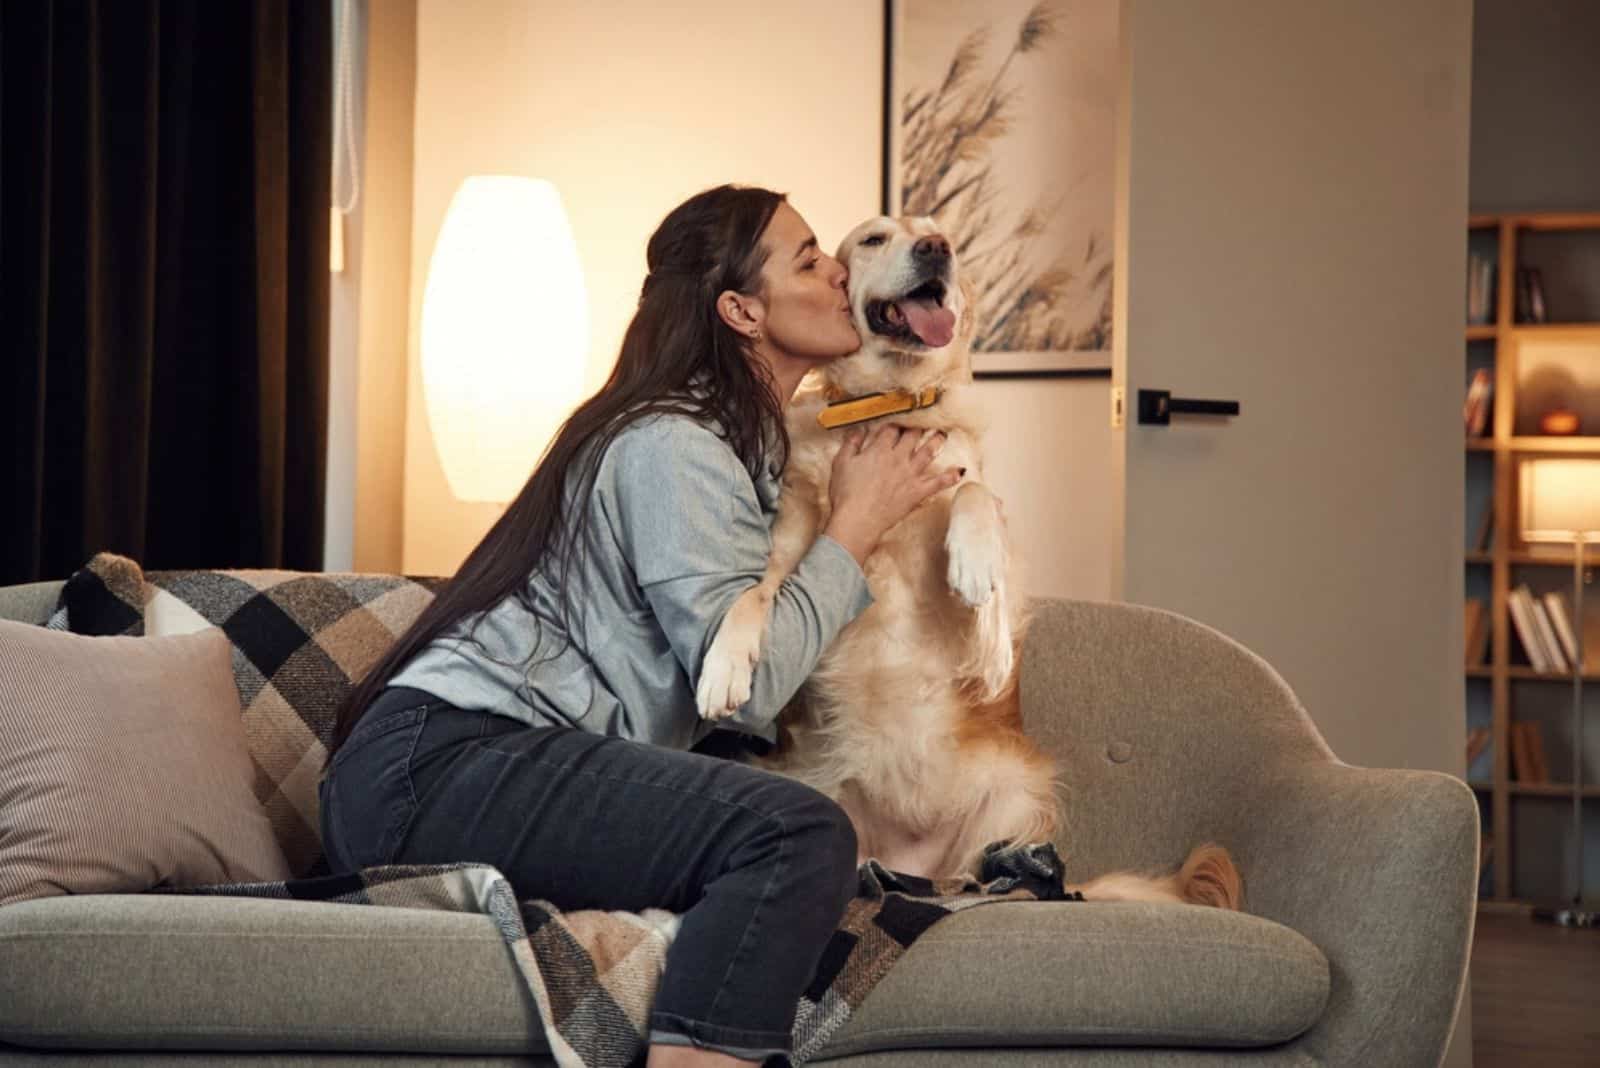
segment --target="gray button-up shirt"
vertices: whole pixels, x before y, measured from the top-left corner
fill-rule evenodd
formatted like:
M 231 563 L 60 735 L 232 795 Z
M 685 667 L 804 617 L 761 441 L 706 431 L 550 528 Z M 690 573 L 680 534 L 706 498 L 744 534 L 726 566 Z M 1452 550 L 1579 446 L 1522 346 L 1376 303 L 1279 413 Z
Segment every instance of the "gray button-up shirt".
M 683 415 L 651 415 L 621 431 L 601 459 L 587 507 L 592 546 L 569 576 L 570 589 L 557 590 L 551 577 L 535 572 L 527 585 L 540 616 L 537 622 L 515 596 L 448 629 L 407 663 L 389 684 L 418 688 L 461 708 L 494 712 L 536 725 L 563 725 L 685 750 L 713 729 L 698 717 L 694 695 L 704 655 L 733 600 L 760 580 L 771 551 L 770 529 L 780 489 L 776 471 L 753 480 L 731 447 L 711 429 Z M 838 632 L 873 602 L 864 575 L 849 552 L 828 536 L 820 536 L 776 595 L 749 701 L 725 724 L 773 741 L 775 719 Z M 562 624 L 566 598 L 582 598 L 570 631 Z M 474 641 L 464 638 L 475 623 Z

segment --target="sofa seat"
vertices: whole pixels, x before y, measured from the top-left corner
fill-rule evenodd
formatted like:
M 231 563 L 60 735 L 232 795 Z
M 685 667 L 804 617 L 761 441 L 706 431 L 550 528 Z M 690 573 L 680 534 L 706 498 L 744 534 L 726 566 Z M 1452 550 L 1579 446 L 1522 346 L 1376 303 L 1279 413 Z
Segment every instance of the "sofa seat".
M 491 921 L 480 915 L 309 902 L 146 895 L 94 895 L 29 901 L 0 908 L 0 1043 L 43 1048 L 205 1050 L 329 1050 L 483 1055 L 547 1053 L 536 1008 Z M 1329 992 L 1329 963 L 1314 945 L 1295 931 L 1262 918 L 1190 906 L 1019 902 L 985 905 L 946 917 L 920 938 L 873 991 L 819 1059 L 872 1050 L 938 1047 L 1039 1046 L 1254 1047 L 1286 1042 L 1310 1028 L 1322 1014 Z

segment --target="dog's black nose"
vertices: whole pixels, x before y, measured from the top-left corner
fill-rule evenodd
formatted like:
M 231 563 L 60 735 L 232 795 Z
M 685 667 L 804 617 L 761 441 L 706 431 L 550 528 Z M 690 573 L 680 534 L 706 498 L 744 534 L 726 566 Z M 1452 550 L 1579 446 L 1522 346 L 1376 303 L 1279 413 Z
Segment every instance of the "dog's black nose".
M 919 260 L 931 260 L 948 259 L 951 253 L 950 245 L 946 238 L 941 235 L 928 235 L 917 240 L 913 247 L 913 257 Z

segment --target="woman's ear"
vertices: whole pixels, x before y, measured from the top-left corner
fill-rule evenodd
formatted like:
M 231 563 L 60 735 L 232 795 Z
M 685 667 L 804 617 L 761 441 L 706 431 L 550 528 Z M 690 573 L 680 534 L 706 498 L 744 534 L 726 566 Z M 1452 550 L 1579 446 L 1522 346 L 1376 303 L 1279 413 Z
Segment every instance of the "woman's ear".
M 719 316 L 733 330 L 752 339 L 759 338 L 765 314 L 765 307 L 759 298 L 725 289 L 717 299 L 716 306 Z

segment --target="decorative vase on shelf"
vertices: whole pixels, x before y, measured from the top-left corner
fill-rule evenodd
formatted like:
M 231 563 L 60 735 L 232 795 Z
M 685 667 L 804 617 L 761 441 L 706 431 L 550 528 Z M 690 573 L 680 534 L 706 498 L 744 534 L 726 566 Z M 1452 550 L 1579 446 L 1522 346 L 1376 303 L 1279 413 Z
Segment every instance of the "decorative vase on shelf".
M 1540 418 L 1539 425 L 1542 434 L 1553 436 L 1568 436 L 1578 434 L 1581 427 L 1581 420 L 1578 413 L 1570 409 L 1558 408 L 1543 413 Z

